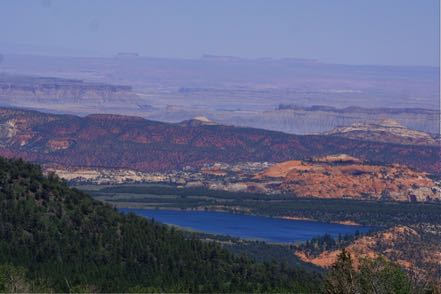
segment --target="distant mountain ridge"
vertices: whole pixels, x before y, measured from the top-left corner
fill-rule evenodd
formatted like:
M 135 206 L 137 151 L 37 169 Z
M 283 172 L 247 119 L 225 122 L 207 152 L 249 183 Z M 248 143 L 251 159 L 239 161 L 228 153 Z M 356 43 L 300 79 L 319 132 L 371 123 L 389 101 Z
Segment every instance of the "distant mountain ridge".
M 224 162 L 231 163 L 250 161 L 262 161 L 279 162 L 289 160 L 344 153 L 365 160 L 383 163 L 396 163 L 408 165 L 412 168 L 437 174 L 440 167 L 438 146 L 415 146 L 362 141 L 330 136 L 316 135 L 301 136 L 250 128 L 243 128 L 220 125 L 204 125 L 192 126 L 151 121 L 140 118 L 117 115 L 92 115 L 84 117 L 49 114 L 34 111 L 6 108 L 0 108 L 0 155 L 11 157 L 18 157 L 44 164 L 61 164 L 67 167 L 92 167 L 125 168 L 143 171 L 164 171 L 184 168 L 186 166 L 200 167 L 206 163 Z
M 308 111 L 292 109 L 274 109 L 280 104 L 288 105 L 293 103 L 307 107 L 311 105 L 328 105 L 344 109 L 349 106 L 380 109 L 385 108 L 421 108 L 436 110 L 439 105 L 439 71 L 436 67 L 345 65 L 329 64 L 312 60 L 286 59 L 248 59 L 224 56 L 216 56 L 194 59 L 149 58 L 145 57 L 127 58 L 116 57 L 102 58 L 85 58 L 36 56 L 5 54 L 1 66 L 1 71 L 5 73 L 30 76 L 50 76 L 113 85 L 130 85 L 136 95 L 136 99 L 110 99 L 103 103 L 78 103 L 68 103 L 69 95 L 51 101 L 34 99 L 30 101 L 18 95 L 3 98 L 14 100 L 7 105 L 61 113 L 84 115 L 100 112 L 142 116 L 149 119 L 170 122 L 179 122 L 203 115 L 221 124 L 260 128 L 298 134 L 307 134 L 328 131 L 337 126 L 351 124 L 355 122 L 372 122 L 380 119 L 391 118 L 412 129 L 435 133 L 439 131 L 439 115 L 413 113 L 391 113 L 383 111 L 366 113 L 354 108 L 346 112 L 324 111 Z M 169 111 L 168 105 L 174 107 L 174 111 Z
M 288 109 L 294 110 L 315 111 L 326 111 L 340 113 L 351 113 L 355 112 L 375 114 L 376 113 L 394 114 L 405 113 L 432 114 L 430 113 L 439 112 L 434 110 L 422 108 L 378 108 L 380 107 L 374 108 L 370 108 L 354 106 L 350 106 L 342 108 L 332 107 L 334 106 L 321 105 L 301 106 L 293 104 L 280 104 L 277 109 L 281 110 Z
M 27 66 L 22 70 L 14 69 L 8 74 L 8 63 L 16 58 L 7 56 L 2 64 L 4 73 L 0 73 L 0 106 L 21 107 L 43 111 L 81 115 L 96 113 L 115 113 L 140 116 L 148 119 L 175 123 L 201 116 L 205 116 L 218 123 L 238 126 L 259 128 L 296 134 L 311 134 L 328 131 L 338 126 L 347 125 L 358 122 L 372 123 L 384 119 L 393 119 L 412 129 L 432 133 L 439 133 L 439 112 L 432 102 L 440 96 L 435 92 L 432 100 L 426 97 L 426 103 L 404 102 L 397 98 L 396 103 L 391 103 L 388 92 L 396 88 L 402 88 L 405 93 L 407 84 L 391 86 L 375 91 L 375 96 L 364 96 L 370 91 L 355 81 L 349 85 L 345 77 L 333 72 L 332 77 L 338 80 L 344 78 L 345 83 L 329 84 L 319 79 L 315 87 L 308 83 L 318 77 L 302 71 L 308 68 L 319 73 L 327 68 L 325 64 L 295 60 L 251 59 L 230 60 L 227 56 L 189 61 L 178 65 L 165 60 L 148 59 L 141 57 L 117 57 L 110 59 L 75 59 L 72 71 L 58 72 L 59 68 L 38 72 L 27 72 L 27 68 L 44 67 L 55 59 L 40 57 L 21 57 L 16 61 Z M 412 97 L 426 96 L 434 88 L 431 82 L 426 81 L 416 89 Z M 364 83 L 380 85 L 370 79 L 384 71 L 363 77 Z M 420 70 L 414 69 L 407 78 L 414 80 Z M 392 71 L 387 76 L 396 80 L 398 72 Z M 197 76 L 204 76 L 204 81 L 210 77 L 211 82 L 201 83 Z M 70 64 L 73 60 L 61 58 L 58 62 Z M 259 75 L 267 69 L 272 73 L 268 77 Z M 284 78 L 293 75 L 297 78 L 288 83 Z M 83 67 L 75 73 L 76 66 L 83 63 Z M 419 77 L 424 80 L 431 74 L 426 73 Z M 91 65 L 104 66 L 100 71 Z M 34 60 L 40 60 L 38 65 L 31 65 Z M 173 70 L 183 65 L 182 72 Z M 234 69 L 246 71 L 239 75 Z M 276 71 L 274 66 L 283 72 Z M 126 70 L 133 68 L 135 72 Z M 251 74 L 255 79 L 249 79 Z

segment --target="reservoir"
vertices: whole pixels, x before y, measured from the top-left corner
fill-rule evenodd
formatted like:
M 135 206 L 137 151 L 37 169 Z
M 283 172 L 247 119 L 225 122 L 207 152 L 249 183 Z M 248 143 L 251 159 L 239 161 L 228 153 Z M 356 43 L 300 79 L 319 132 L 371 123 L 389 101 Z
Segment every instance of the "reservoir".
M 347 234 L 354 234 L 357 230 L 361 233 L 368 232 L 372 227 L 325 223 L 316 221 L 298 220 L 290 220 L 266 217 L 228 213 L 224 212 L 204 211 L 166 210 L 134 209 L 123 208 L 119 211 L 126 213 L 131 212 L 137 215 L 148 218 L 152 218 L 159 222 L 176 226 L 186 229 L 202 232 L 221 235 L 227 235 L 247 239 L 251 239 L 277 243 L 290 243 L 309 240 L 314 237 L 329 234 L 334 237 Z

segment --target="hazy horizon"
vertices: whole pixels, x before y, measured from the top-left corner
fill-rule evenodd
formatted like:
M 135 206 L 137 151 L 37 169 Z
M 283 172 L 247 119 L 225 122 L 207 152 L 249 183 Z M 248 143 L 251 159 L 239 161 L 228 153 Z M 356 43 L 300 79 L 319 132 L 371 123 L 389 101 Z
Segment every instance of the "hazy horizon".
M 132 52 L 144 57 L 197 59 L 204 55 L 231 56 L 250 59 L 265 58 L 281 59 L 286 58 L 314 59 L 324 63 L 356 65 L 387 65 L 439 67 L 439 2 L 435 0 L 421 1 L 373 1 L 365 2 L 339 1 L 280 1 L 274 5 L 261 1 L 230 1 L 216 2 L 194 1 L 77 1 L 73 2 L 47 0 L 28 2 L 4 0 L 0 5 L 0 54 L 29 54 L 53 56 L 74 56 L 111 57 L 120 52 Z

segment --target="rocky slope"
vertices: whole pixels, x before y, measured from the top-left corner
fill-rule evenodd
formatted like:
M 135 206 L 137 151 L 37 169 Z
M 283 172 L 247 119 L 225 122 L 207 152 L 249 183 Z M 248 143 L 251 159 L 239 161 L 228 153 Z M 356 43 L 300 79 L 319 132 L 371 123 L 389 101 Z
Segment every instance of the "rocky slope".
M 436 145 L 440 142 L 427 133 L 409 129 L 401 125 L 395 120 L 388 119 L 377 123 L 356 123 L 346 127 L 339 127 L 325 133 L 326 135 L 336 136 L 354 139 L 372 141 L 416 145 Z
M 182 168 L 186 166 L 200 167 L 206 163 L 224 162 L 229 163 L 252 161 L 262 161 L 278 162 L 294 159 L 304 159 L 312 157 L 343 153 L 363 159 L 383 163 L 396 163 L 408 165 L 415 169 L 435 173 L 440 170 L 439 149 L 435 146 L 412 146 L 362 141 L 330 136 L 313 135 L 309 136 L 292 135 L 256 129 L 204 124 L 196 126 L 155 122 L 136 117 L 113 115 L 91 115 L 84 117 L 48 114 L 33 111 L 5 108 L 0 108 L 0 155 L 11 157 L 20 157 L 41 163 L 50 163 L 73 167 L 98 167 L 131 169 L 143 171 L 164 171 Z
M 441 200 L 441 190 L 433 180 L 427 177 L 426 173 L 418 172 L 401 165 L 375 165 L 364 163 L 359 159 L 346 155 L 338 155 L 315 158 L 310 161 L 293 160 L 273 165 L 256 177 L 263 181 L 269 181 L 273 178 L 279 178 L 281 182 L 279 187 L 280 191 L 291 192 L 299 196 L 325 198 L 376 199 L 402 201 L 416 201 Z
M 372 258 L 382 256 L 397 263 L 402 267 L 417 275 L 436 277 L 439 279 L 441 272 L 441 226 L 432 224 L 418 224 L 410 226 L 398 226 L 370 235 L 364 236 L 352 242 L 346 249 L 352 256 L 355 262 L 356 267 L 359 263 L 360 259 L 364 257 L 368 257 Z M 300 250 L 294 253 L 305 262 L 309 262 L 321 267 L 330 267 L 335 261 L 341 250 L 333 250 L 331 251 L 325 251 L 316 256 L 310 256 Z

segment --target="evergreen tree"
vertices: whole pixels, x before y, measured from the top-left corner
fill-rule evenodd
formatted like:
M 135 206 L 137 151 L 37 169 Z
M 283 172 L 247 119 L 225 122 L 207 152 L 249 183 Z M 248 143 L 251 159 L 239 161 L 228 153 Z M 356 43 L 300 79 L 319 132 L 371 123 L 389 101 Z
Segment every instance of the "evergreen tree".
M 369 258 L 362 258 L 360 261 L 359 269 L 355 270 L 351 256 L 349 252 L 343 249 L 336 261 L 327 275 L 325 282 L 325 292 L 331 294 L 368 294 L 385 293 L 404 294 L 411 293 L 412 286 L 409 279 L 404 271 L 395 264 L 381 257 L 373 259 Z

